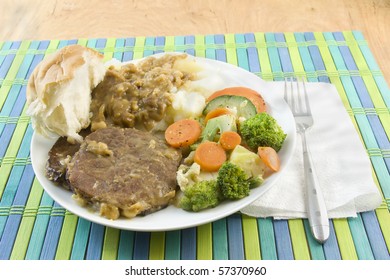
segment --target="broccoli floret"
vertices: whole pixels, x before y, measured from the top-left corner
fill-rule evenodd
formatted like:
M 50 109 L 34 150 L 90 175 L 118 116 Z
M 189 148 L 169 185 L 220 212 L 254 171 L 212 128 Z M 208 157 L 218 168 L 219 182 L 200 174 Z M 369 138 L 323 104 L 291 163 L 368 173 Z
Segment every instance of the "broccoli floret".
M 236 165 L 230 162 L 225 162 L 219 170 L 217 180 L 218 185 L 224 198 L 229 199 L 240 199 L 249 195 L 250 187 L 250 182 L 247 178 L 246 172 Z
M 284 132 L 280 126 L 274 118 L 267 113 L 263 112 L 256 115 L 246 120 L 241 124 L 240 131 L 241 135 L 245 141 L 251 149 L 256 150 L 260 146 L 266 146 L 271 147 L 277 151 L 280 150 L 287 135 Z
M 249 180 L 250 188 L 251 189 L 255 188 L 261 185 L 262 183 L 263 185 L 264 180 L 262 176 L 259 175 L 255 177 L 251 177 Z
M 206 141 L 218 141 L 219 137 L 223 132 L 228 131 L 237 131 L 236 118 L 236 116 L 232 114 L 226 114 L 218 117 L 213 118 L 209 120 L 208 121 L 204 129 L 203 130 L 201 137 L 203 142 Z
M 204 180 L 187 187 L 184 191 L 184 195 L 180 201 L 179 206 L 185 210 L 197 212 L 203 209 L 215 207 L 220 203 L 221 199 L 221 193 L 218 185 L 216 180 Z

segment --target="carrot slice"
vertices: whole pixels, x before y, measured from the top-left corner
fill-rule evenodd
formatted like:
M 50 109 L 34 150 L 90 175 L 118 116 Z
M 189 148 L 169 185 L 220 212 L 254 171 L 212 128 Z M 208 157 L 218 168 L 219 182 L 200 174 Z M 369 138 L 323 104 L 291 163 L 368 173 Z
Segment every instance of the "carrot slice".
M 218 171 L 219 169 L 226 160 L 227 159 L 225 150 L 217 143 L 208 141 L 209 142 L 204 142 L 200 144 L 195 151 L 194 161 L 199 164 L 202 170 L 211 172 Z
M 215 92 L 210 96 L 207 98 L 207 102 L 208 102 L 217 97 L 223 95 L 231 95 L 242 96 L 247 98 L 254 104 L 256 108 L 258 113 L 265 112 L 267 111 L 267 107 L 263 98 L 258 92 L 249 88 L 243 87 L 230 87 Z
M 212 110 L 206 115 L 204 121 L 206 125 L 207 121 L 213 118 L 223 115 L 227 114 L 231 114 L 232 112 L 228 109 L 223 107 L 219 107 Z
M 233 131 L 226 131 L 222 133 L 219 140 L 220 145 L 226 150 L 232 150 L 238 145 L 241 143 L 241 137 L 237 132 Z
M 201 127 L 199 123 L 195 120 L 189 119 L 184 119 L 173 123 L 166 129 L 165 134 L 165 139 L 169 145 L 176 148 L 187 147 L 191 145 L 196 142 L 199 138 L 201 134 Z
M 276 172 L 277 171 L 280 169 L 280 160 L 278 155 L 276 151 L 271 147 L 258 147 L 258 154 L 261 159 L 267 167 Z

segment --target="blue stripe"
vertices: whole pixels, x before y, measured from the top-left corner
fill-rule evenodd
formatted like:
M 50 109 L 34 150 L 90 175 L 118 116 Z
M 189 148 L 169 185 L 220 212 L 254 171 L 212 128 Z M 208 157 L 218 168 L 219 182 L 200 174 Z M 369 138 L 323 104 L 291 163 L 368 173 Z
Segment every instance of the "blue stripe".
M 134 235 L 135 236 L 134 232 L 132 231 L 121 230 L 120 234 L 120 238 L 118 252 L 118 260 L 129 260 L 133 259 Z
M 181 259 L 184 260 L 196 260 L 196 255 L 197 257 L 196 250 L 196 243 L 197 245 L 196 236 L 196 228 L 194 227 L 192 228 L 185 229 L 181 231 Z
M 275 46 L 271 46 L 269 47 L 268 48 L 268 53 L 269 59 L 271 66 L 272 71 L 274 75 L 276 74 L 280 74 L 283 76 L 282 66 L 281 65 L 279 56 L 278 52 L 278 48 L 274 47 Z M 275 42 L 275 35 L 272 33 L 266 33 L 265 35 L 265 39 L 267 43 L 271 43 Z M 274 76 L 274 80 L 282 80 L 282 78 L 278 78 Z
M 9 259 L 18 230 L 22 216 L 23 215 L 17 214 L 19 215 L 9 215 L 4 230 L 5 234 L 2 237 L 0 241 L 0 259 Z M 30 188 L 34 178 L 34 172 L 31 165 L 27 165 L 26 167 L 21 167 L 22 171 L 24 169 L 20 182 L 18 185 L 17 192 L 14 201 L 14 205 L 20 206 L 26 203 Z
M 0 79 L 4 79 L 6 76 L 11 66 L 13 61 L 16 56 L 16 54 L 9 54 L 4 58 L 3 62 L 0 67 Z M 12 42 L 11 47 L 10 45 L 10 50 L 17 50 L 20 46 L 21 42 L 19 41 L 17 42 Z
M 12 42 L 8 41 L 6 43 L 5 41 L 2 47 L 1 51 L 6 53 L 11 48 Z M 0 70 L 2 65 L 2 64 L 7 56 L 8 55 L 0 55 Z M 0 78 L 5 78 L 1 76 L 0 76 Z
M 383 99 L 387 107 L 390 107 L 390 88 L 389 88 L 385 79 L 382 75 L 378 76 L 376 75 L 373 77 L 375 81 Z M 371 51 L 370 50 L 368 45 L 363 44 L 359 44 L 359 47 L 370 70 L 375 71 L 380 71 L 380 69 Z M 363 34 L 362 33 L 357 31 L 353 31 L 353 34 L 356 40 L 364 40 Z
M 249 71 L 251 71 L 253 73 L 260 73 L 261 71 L 261 67 L 259 61 L 258 51 L 256 47 L 247 47 L 246 49 L 249 62 Z M 245 35 L 245 42 L 248 43 L 255 43 L 255 37 L 253 33 L 248 33 L 246 34 Z
M 339 250 L 337 238 L 334 229 L 333 222 L 331 222 L 329 223 L 330 227 L 330 235 L 328 239 L 324 245 L 323 245 L 325 256 L 326 259 L 331 260 L 340 260 L 341 258 L 340 250 Z
M 211 59 L 216 59 L 216 52 L 214 48 L 206 48 L 205 53 L 205 57 Z M 205 38 L 205 42 L 206 46 L 209 45 L 214 45 L 215 43 L 214 36 L 210 35 L 206 35 Z
M 125 51 L 123 55 L 123 61 L 129 61 L 133 59 L 133 51 Z M 135 44 L 135 38 L 128 38 L 126 39 L 125 40 L 125 47 L 127 47 L 134 46 Z
M 19 206 L 25 204 L 30 188 L 33 178 L 31 178 L 31 180 L 26 182 L 25 179 L 26 173 L 33 177 L 34 173 L 30 165 L 26 166 L 13 166 L 8 180 L 0 202 L 0 206 L 3 207 L 11 206 L 12 203 Z M 27 158 L 29 154 L 29 144 L 31 140 L 32 130 L 31 126 L 28 126 L 24 139 L 23 139 L 17 155 L 17 157 L 23 157 Z M 0 237 L 2 236 L 5 225 L 7 221 L 8 216 L 0 216 Z
M 76 230 L 73 243 L 72 251 L 70 259 L 73 260 L 83 260 L 86 256 L 86 251 L 88 242 L 89 234 L 91 226 L 91 222 L 82 218 L 78 218 L 78 221 Z
M 165 44 L 165 37 L 163 36 L 158 36 L 157 38 L 156 36 L 155 45 L 157 47 L 163 47 Z M 154 52 L 156 53 L 161 53 L 165 51 L 163 50 L 159 49 Z
M 315 67 L 312 61 L 308 47 L 304 46 L 298 46 L 298 50 L 306 73 L 311 73 L 315 72 Z M 303 33 L 294 33 L 295 39 L 298 43 L 300 42 L 304 42 L 305 38 Z M 310 82 L 318 82 L 318 78 L 313 77 L 309 77 L 308 80 Z
M 191 46 L 187 48 L 186 47 L 185 52 L 190 55 L 195 56 L 195 50 L 193 46 L 194 46 L 195 42 L 195 37 L 193 36 L 185 36 L 185 45 L 189 46 Z
M 227 219 L 228 240 L 229 250 L 229 259 L 232 260 L 242 260 L 245 258 L 244 249 L 243 235 L 242 226 L 242 222 L 241 215 L 235 214 L 230 216 Z
M 323 62 L 321 54 L 317 45 L 311 45 L 308 47 L 314 66 L 317 71 L 326 70 L 325 66 Z M 315 39 L 314 34 L 311 32 L 306 32 L 308 33 L 304 33 L 305 39 L 307 41 L 314 41 Z M 326 76 L 319 76 L 319 78 L 318 78 L 320 82 L 324 82 L 329 83 L 330 81 L 328 77 Z
M 106 45 L 107 40 L 102 38 L 99 38 L 98 40 L 97 38 L 96 45 L 95 47 L 100 49 L 104 49 Z
M 249 71 L 249 64 L 248 57 L 247 53 L 246 48 L 237 48 L 236 51 L 238 63 L 238 66 L 248 71 Z M 245 39 L 244 35 L 240 34 L 236 34 L 238 35 L 235 35 L 235 42 L 238 44 L 243 44 L 245 43 Z
M 26 259 L 31 260 L 38 260 L 41 253 L 42 247 L 47 230 L 47 226 L 49 221 L 50 215 L 44 214 L 38 214 L 35 221 L 33 230 L 31 235 L 29 244 L 26 255 Z M 49 195 L 45 192 L 44 192 L 40 203 L 40 207 L 53 207 L 53 201 Z
M 99 260 L 101 259 L 103 243 L 105 228 L 104 226 L 99 224 L 93 223 L 91 223 L 91 227 L 90 232 L 88 245 L 86 255 L 86 259 L 89 260 Z
M 355 247 L 358 257 L 358 259 L 370 260 L 374 259 L 374 257 L 369 241 L 367 234 L 365 230 L 362 218 L 360 214 L 358 214 L 356 218 L 348 218 L 348 222 L 351 230 L 351 234 L 354 241 Z
M 123 39 L 117 39 L 115 42 L 115 48 L 122 48 L 124 46 L 125 40 Z M 113 58 L 118 59 L 116 60 L 122 61 L 123 53 L 124 52 L 114 52 L 113 54 Z
M 277 253 L 278 255 L 278 259 L 283 260 L 293 260 L 294 258 L 292 248 L 290 235 L 288 226 L 288 222 L 285 220 L 274 220 L 273 224 L 274 226 L 275 237 Z
M 46 233 L 41 252 L 40 257 L 41 260 L 53 260 L 55 257 L 57 247 L 63 223 L 64 217 L 64 216 L 60 215 L 62 216 L 50 216 L 50 219 L 48 225 L 46 229 Z M 58 203 L 54 203 L 54 207 L 61 207 Z
M 294 70 L 291 61 L 288 49 L 287 47 L 278 47 L 279 58 L 281 62 L 283 72 L 294 72 Z M 285 42 L 285 38 L 283 33 L 276 33 L 275 36 L 275 41 L 278 42 Z
M 382 125 L 381 121 L 377 115 L 367 115 L 367 119 L 370 125 L 375 138 L 380 149 L 387 150 L 385 149 L 390 149 L 390 143 L 386 133 Z M 353 76 L 351 78 L 354 85 L 359 98 L 364 108 L 374 108 L 374 106 L 369 93 L 362 78 Z M 345 63 L 348 70 L 358 70 L 357 66 L 350 51 L 348 47 L 344 46 L 339 46 L 340 53 L 341 53 Z M 381 179 L 381 187 L 386 197 L 389 197 L 390 191 L 390 181 Z M 337 32 L 333 34 L 337 41 L 343 41 L 344 37 L 342 33 Z M 385 164 L 388 172 L 390 172 L 390 158 L 382 158 Z
M 226 222 L 227 224 L 226 218 L 224 218 L 216 221 L 212 223 L 213 227 L 212 233 L 213 237 L 213 259 L 220 260 L 225 260 L 229 259 L 228 252 L 228 238 L 227 227 Z
M 225 62 L 227 61 L 226 54 L 226 50 L 224 49 L 217 49 L 216 52 L 216 59 L 220 61 Z M 224 35 L 215 35 L 214 40 L 215 44 L 225 44 L 225 42 Z
M 136 260 L 148 260 L 149 256 L 150 240 L 150 232 L 137 232 L 135 233 L 134 244 L 134 248 L 133 259 Z
M 278 259 L 275 239 L 275 235 L 273 226 L 273 222 L 272 218 L 259 218 L 257 219 L 258 225 L 258 231 L 260 243 L 261 254 L 261 258 L 264 260 L 276 260 Z
M 390 260 L 390 257 L 380 226 L 374 211 L 368 211 L 370 212 L 365 212 L 361 214 L 368 237 L 369 237 L 371 248 L 375 257 L 375 259 L 380 260 Z

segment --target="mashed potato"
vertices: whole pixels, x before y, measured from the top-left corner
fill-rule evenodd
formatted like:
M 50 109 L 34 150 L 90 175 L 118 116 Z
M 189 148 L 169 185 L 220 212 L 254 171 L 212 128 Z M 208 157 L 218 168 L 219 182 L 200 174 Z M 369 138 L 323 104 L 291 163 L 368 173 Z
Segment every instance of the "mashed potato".
M 179 88 L 172 88 L 170 92 L 172 95 L 172 101 L 171 108 L 168 108 L 166 112 L 167 114 L 165 118 L 156 124 L 153 130 L 162 131 L 166 129 L 171 123 L 184 118 L 196 118 L 202 115 L 202 111 L 206 104 L 206 99 L 214 92 L 224 87 L 225 82 L 219 73 L 220 70 L 210 65 L 206 62 L 200 60 L 188 54 L 185 59 L 179 59 L 175 61 L 172 68 L 181 72 L 190 74 L 194 77 Z M 106 63 L 106 67 L 113 66 L 117 69 L 121 68 L 122 65 L 127 64 L 127 62 L 123 63 L 115 59 L 112 59 Z M 182 53 L 177 53 L 178 55 L 182 55 Z M 137 61 L 131 62 L 137 64 Z M 176 53 L 170 53 L 174 55 Z

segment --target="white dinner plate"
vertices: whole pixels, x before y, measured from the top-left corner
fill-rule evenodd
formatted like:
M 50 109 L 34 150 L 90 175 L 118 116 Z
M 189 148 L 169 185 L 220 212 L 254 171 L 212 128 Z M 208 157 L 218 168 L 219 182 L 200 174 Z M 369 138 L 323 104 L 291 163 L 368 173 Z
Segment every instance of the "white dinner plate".
M 78 216 L 99 224 L 111 227 L 128 230 L 139 231 L 164 231 L 182 229 L 196 226 L 214 221 L 230 215 L 238 211 L 253 202 L 272 187 L 273 185 L 284 172 L 292 156 L 295 144 L 295 140 L 296 136 L 294 119 L 289 107 L 280 97 L 270 94 L 262 89 L 270 87 L 270 83 L 267 83 L 255 75 L 243 69 L 227 63 L 204 58 L 195 58 L 195 60 L 207 65 L 217 71 L 225 82 L 224 87 L 233 86 L 244 86 L 260 91 L 267 105 L 268 111 L 279 123 L 287 135 L 286 139 L 282 148 L 279 152 L 281 163 L 281 169 L 267 178 L 261 186 L 251 190 L 250 195 L 242 199 L 235 201 L 226 201 L 214 208 L 201 211 L 202 212 L 188 212 L 174 206 L 170 206 L 157 212 L 144 216 L 136 217 L 132 219 L 120 218 L 116 220 L 109 220 L 90 210 L 79 205 L 72 197 L 72 193 L 56 185 L 45 177 L 45 167 L 47 160 L 49 151 L 57 139 L 48 139 L 36 133 L 33 134 L 31 145 L 31 157 L 33 168 L 38 179 L 45 191 L 57 202 L 63 207 Z

